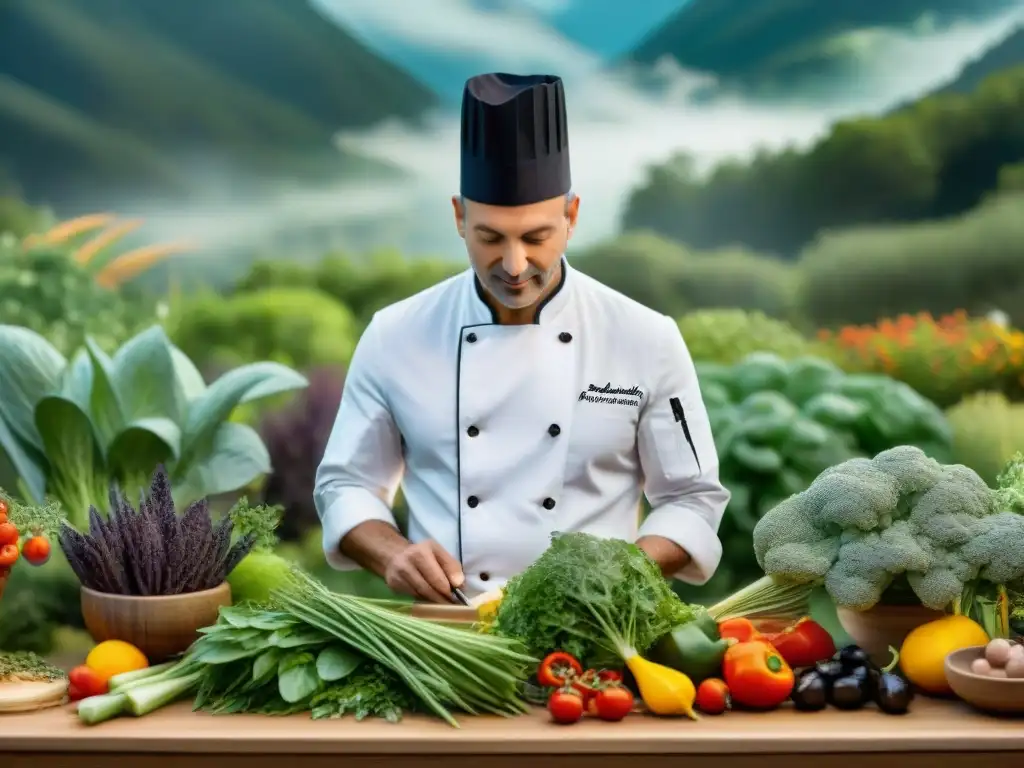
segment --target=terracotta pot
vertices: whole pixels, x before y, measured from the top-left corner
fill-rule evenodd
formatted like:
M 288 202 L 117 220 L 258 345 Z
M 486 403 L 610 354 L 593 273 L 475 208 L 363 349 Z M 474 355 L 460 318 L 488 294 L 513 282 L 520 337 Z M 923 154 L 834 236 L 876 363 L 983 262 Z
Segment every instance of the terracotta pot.
M 918 626 L 942 617 L 944 613 L 919 606 L 899 606 L 878 605 L 866 611 L 856 611 L 844 608 L 837 608 L 838 618 L 844 630 L 848 633 L 855 643 L 865 650 L 877 664 L 887 664 L 891 659 L 890 646 L 899 649 L 907 635 Z
M 197 630 L 217 622 L 220 607 L 231 605 L 231 589 L 225 581 L 217 587 L 199 592 L 164 596 L 133 596 L 102 593 L 81 587 L 81 607 L 86 628 L 96 642 L 113 639 L 126 641 L 140 649 L 151 663 L 159 663 L 185 651 L 198 638 Z

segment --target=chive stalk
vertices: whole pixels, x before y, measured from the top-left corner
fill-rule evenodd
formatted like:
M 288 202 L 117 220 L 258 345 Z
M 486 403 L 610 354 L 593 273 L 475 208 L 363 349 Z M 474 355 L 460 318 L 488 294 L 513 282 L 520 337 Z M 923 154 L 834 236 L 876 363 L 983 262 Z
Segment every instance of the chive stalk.
M 109 683 L 109 690 L 113 692 L 129 684 L 139 681 L 148 679 L 162 674 L 174 668 L 179 662 L 177 660 L 119 674 L 110 678 Z
M 142 685 L 133 687 L 123 694 L 127 701 L 126 707 L 128 712 L 135 716 L 143 716 L 170 704 L 195 691 L 202 677 L 202 671 L 196 671 L 180 677 L 173 677 Z
M 721 621 L 731 618 L 758 616 L 802 616 L 808 613 L 810 595 L 814 588 L 815 584 L 800 584 L 784 582 L 769 576 L 765 576 L 707 609 L 707 613 L 716 621 Z

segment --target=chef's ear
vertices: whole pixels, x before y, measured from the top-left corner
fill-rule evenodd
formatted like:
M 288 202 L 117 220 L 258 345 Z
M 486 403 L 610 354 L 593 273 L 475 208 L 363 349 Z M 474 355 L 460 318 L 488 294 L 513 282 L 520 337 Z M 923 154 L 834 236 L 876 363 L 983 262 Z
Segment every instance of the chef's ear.
M 576 225 L 578 217 L 580 201 L 579 197 L 573 193 L 567 202 L 566 207 L 566 217 L 568 221 L 568 229 L 567 236 L 571 237 Z
M 465 239 L 466 219 L 466 213 L 463 199 L 458 195 L 453 195 L 451 200 L 455 217 L 455 221 L 458 233 L 461 238 Z

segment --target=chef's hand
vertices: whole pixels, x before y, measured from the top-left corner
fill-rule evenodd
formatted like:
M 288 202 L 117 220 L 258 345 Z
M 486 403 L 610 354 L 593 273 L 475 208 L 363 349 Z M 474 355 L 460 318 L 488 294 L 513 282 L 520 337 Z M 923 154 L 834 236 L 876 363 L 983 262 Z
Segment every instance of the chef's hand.
M 465 579 L 460 563 L 435 541 L 429 540 L 414 544 L 410 544 L 390 558 L 384 576 L 387 585 L 394 591 L 410 595 L 429 602 L 451 604 L 452 600 L 451 588 L 463 586 Z

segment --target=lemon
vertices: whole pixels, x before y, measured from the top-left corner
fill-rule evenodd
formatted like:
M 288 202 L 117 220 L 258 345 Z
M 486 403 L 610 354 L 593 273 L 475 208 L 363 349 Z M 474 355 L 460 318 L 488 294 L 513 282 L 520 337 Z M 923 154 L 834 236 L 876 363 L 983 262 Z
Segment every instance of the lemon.
M 142 651 L 129 643 L 119 640 L 107 640 L 96 645 L 89 653 L 86 659 L 86 666 L 94 671 L 106 681 L 116 675 L 145 668 L 149 666 L 148 660 Z
M 949 694 L 951 690 L 946 679 L 945 668 L 945 658 L 951 653 L 966 647 L 987 645 L 989 636 L 978 623 L 964 616 L 947 616 L 919 626 L 908 634 L 900 650 L 900 666 L 909 681 L 927 693 L 938 695 Z

